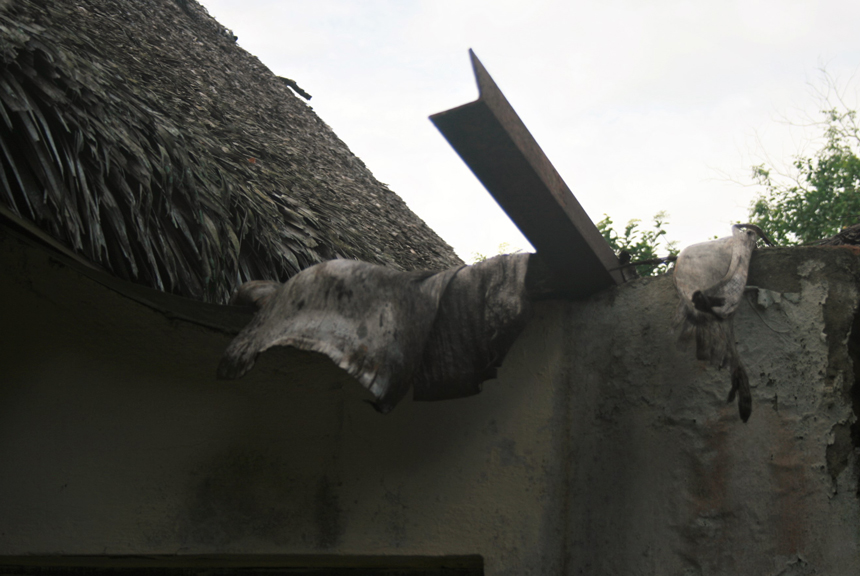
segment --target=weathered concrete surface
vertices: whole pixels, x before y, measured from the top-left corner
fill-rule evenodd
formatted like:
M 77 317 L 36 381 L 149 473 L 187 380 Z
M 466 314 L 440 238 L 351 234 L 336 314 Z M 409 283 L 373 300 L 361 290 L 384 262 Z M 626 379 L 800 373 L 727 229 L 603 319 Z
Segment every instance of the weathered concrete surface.
M 162 554 L 351 555 L 442 556 L 480 554 L 488 574 L 547 574 L 560 572 L 563 517 L 559 509 L 566 465 L 561 456 L 566 437 L 559 322 L 537 322 L 509 357 L 506 380 L 490 383 L 481 395 L 454 403 L 404 403 L 384 417 L 362 401 L 371 396 L 324 357 L 278 349 L 265 353 L 251 374 L 239 381 L 217 381 L 214 368 L 234 334 L 166 315 L 105 288 L 43 253 L 7 237 L 0 245 L 0 298 L 3 320 L 0 342 L 0 556 L 35 554 Z M 183 302 L 183 317 L 194 316 L 194 303 Z
M 850 337 L 858 299 L 857 256 L 845 249 L 767 251 L 754 259 L 750 282 L 766 289 L 740 307 L 735 331 L 753 386 L 754 406 L 749 424 L 740 423 L 735 406 L 725 404 L 729 375 L 695 361 L 693 351 L 676 350 L 670 324 L 677 300 L 670 278 L 644 279 L 578 303 L 546 302 L 508 356 L 499 376 L 477 397 L 442 403 L 404 403 L 386 417 L 364 404 L 365 392 L 323 357 L 277 349 L 263 354 L 251 375 L 234 383 L 214 380 L 215 366 L 235 331 L 235 312 L 167 298 L 160 311 L 94 281 L 56 258 L 6 235 L 0 239 L 2 323 L 0 350 L 0 558 L 16 555 L 232 554 L 287 559 L 302 555 L 423 557 L 482 555 L 486 574 L 803 574 L 854 575 L 860 565 L 857 434 L 852 444 L 852 402 L 858 402 L 851 355 L 858 343 Z
M 858 500 L 857 446 L 851 444 L 852 406 L 858 395 L 848 344 L 858 298 L 858 268 L 856 255 L 848 250 L 795 249 L 761 251 L 753 261 L 749 283 L 763 289 L 751 292 L 736 314 L 735 336 L 753 388 L 753 413 L 747 425 L 740 423 L 736 405 L 725 403 L 731 380 L 727 371 L 718 371 L 694 359 L 694 350 L 675 349 L 670 321 L 677 301 L 670 277 L 647 279 L 602 293 L 594 299 L 572 305 L 568 319 L 571 397 L 570 464 L 567 563 L 571 574 L 682 574 L 723 575 L 856 574 L 860 563 L 860 507 Z

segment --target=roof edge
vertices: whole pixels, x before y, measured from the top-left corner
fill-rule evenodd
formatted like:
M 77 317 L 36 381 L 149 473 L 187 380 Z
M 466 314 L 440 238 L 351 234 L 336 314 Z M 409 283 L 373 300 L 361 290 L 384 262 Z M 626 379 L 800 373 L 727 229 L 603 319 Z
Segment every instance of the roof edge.
M 45 252 L 52 259 L 73 270 L 82 276 L 122 296 L 145 306 L 170 318 L 177 319 L 229 334 L 236 334 L 250 321 L 254 313 L 253 308 L 213 304 L 152 289 L 145 286 L 120 279 L 99 268 L 77 255 L 32 224 L 4 209 L 0 209 L 0 237 L 8 236 L 30 248 Z

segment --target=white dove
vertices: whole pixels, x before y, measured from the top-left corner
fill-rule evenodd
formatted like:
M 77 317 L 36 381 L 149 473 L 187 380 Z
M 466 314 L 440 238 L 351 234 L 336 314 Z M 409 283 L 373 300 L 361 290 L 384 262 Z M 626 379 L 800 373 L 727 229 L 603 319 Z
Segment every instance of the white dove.
M 680 328 L 679 340 L 684 343 L 695 337 L 697 358 L 710 362 L 719 368 L 730 366 L 732 385 L 727 401 L 732 402 L 737 394 L 740 417 L 745 423 L 751 414 L 752 402 L 747 373 L 739 358 L 733 333 L 732 316 L 740 303 L 745 289 L 751 256 L 756 245 L 757 235 L 770 245 L 770 241 L 759 227 L 748 224 L 737 224 L 732 227 L 732 236 L 689 246 L 679 254 L 674 271 L 674 281 L 681 300 L 675 318 L 675 325 Z

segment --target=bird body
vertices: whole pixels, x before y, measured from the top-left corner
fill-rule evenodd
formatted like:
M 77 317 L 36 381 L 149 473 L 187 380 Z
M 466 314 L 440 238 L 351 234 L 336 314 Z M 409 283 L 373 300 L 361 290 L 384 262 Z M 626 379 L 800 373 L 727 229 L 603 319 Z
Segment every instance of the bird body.
M 746 283 L 751 256 L 756 244 L 756 232 L 763 236 L 757 228 L 746 225 L 734 225 L 732 236 L 689 246 L 680 253 L 676 262 L 673 277 L 680 299 L 674 323 L 680 330 L 679 341 L 684 343 L 694 338 L 696 343 L 696 354 L 698 359 L 708 361 L 719 368 L 729 366 L 731 371 L 732 387 L 729 396 L 729 403 L 733 401 L 737 393 L 741 420 L 746 422 L 750 416 L 752 403 L 747 374 L 740 360 L 734 339 L 732 318 L 742 299 Z

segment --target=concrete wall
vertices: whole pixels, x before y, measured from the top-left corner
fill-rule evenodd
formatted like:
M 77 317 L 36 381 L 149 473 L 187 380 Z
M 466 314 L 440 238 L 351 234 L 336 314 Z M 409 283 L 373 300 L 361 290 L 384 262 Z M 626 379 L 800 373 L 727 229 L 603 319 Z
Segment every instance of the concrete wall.
M 749 284 L 759 286 L 740 307 L 734 327 L 739 351 L 749 373 L 754 405 L 749 423 L 740 423 L 736 404 L 726 404 L 730 376 L 694 360 L 694 350 L 677 351 L 669 324 L 677 301 L 670 278 L 642 280 L 602 294 L 588 302 L 572 304 L 567 322 L 571 367 L 571 413 L 567 564 L 571 574 L 746 574 L 750 575 L 857 574 L 860 566 L 860 502 L 858 498 L 858 445 L 851 442 L 852 404 L 859 401 L 848 344 L 858 298 L 857 256 L 845 249 L 796 249 L 760 252 L 753 262 Z
M 245 555 L 289 563 L 291 558 L 483 556 L 485 574 L 855 574 L 860 561 L 857 450 L 850 437 L 856 388 L 849 339 L 857 299 L 858 260 L 849 250 L 776 250 L 755 259 L 751 282 L 768 289 L 740 309 L 735 329 L 754 389 L 754 414 L 745 426 L 726 402 L 728 375 L 696 362 L 691 351 L 677 351 L 669 325 L 676 301 L 670 278 L 645 279 L 602 293 L 588 301 L 543 303 L 501 370 L 478 397 L 439 403 L 404 403 L 384 417 L 365 404 L 361 388 L 322 357 L 281 349 L 265 353 L 248 378 L 227 383 L 213 379 L 217 360 L 246 314 L 126 288 L 3 233 L 0 243 L 2 329 L 0 342 L 0 555 L 13 564 L 20 555 Z

